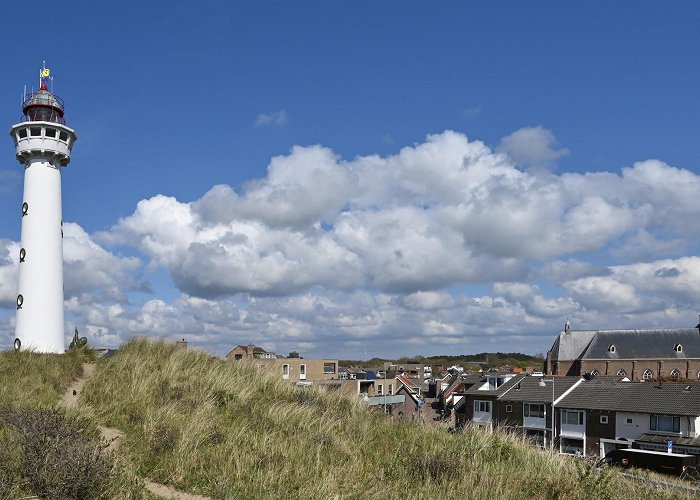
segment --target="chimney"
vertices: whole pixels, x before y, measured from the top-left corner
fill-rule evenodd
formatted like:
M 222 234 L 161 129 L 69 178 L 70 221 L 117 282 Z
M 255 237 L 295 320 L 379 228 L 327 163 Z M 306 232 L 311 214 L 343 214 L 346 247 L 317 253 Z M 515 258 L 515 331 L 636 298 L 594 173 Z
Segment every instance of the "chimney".
M 176 342 L 176 349 L 181 350 L 187 350 L 188 345 L 187 341 L 183 338 L 183 339 Z

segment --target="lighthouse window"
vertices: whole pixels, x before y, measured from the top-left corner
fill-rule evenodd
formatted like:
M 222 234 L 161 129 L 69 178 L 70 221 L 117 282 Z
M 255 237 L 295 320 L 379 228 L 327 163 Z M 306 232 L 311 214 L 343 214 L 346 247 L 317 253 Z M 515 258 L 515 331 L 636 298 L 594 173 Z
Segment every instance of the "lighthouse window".
M 24 262 L 25 260 L 26 255 L 26 251 L 23 247 L 22 249 L 21 247 L 19 255 L 20 257 L 20 262 Z
M 22 307 L 23 301 L 23 296 L 20 294 L 19 294 L 16 299 L 17 309 L 19 309 Z
M 48 137 L 56 137 L 56 129 L 50 128 L 46 128 L 45 135 Z
M 26 138 L 27 136 L 27 130 L 24 128 L 18 130 L 18 136 L 21 140 L 21 138 Z
M 22 216 L 24 216 L 28 214 L 28 204 L 29 203 L 25 202 L 22 205 Z
M 62 141 L 67 141 L 68 139 L 68 134 L 65 132 L 61 131 L 59 134 L 59 139 Z
M 39 127 L 31 127 L 30 130 L 30 135 L 33 136 L 41 136 L 41 128 Z

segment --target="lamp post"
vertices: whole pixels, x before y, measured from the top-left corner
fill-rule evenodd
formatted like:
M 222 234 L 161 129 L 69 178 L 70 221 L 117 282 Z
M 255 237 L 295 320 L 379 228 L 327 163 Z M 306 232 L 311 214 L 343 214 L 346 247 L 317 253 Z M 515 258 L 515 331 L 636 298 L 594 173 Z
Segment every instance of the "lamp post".
M 552 410 L 551 423 L 550 453 L 553 453 L 553 449 L 555 433 L 555 403 L 554 382 L 554 378 L 550 379 L 541 379 L 537 385 L 542 388 L 546 388 L 546 382 L 551 382 L 552 388 L 552 402 L 551 406 Z M 546 419 L 546 412 L 545 417 Z

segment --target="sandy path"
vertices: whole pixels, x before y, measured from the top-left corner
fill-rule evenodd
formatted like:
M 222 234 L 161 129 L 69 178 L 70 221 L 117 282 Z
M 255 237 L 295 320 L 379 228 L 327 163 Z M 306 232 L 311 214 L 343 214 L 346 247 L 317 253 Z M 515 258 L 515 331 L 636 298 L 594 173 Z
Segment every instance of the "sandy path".
M 79 398 L 86 382 L 93 374 L 95 370 L 95 363 L 83 363 L 83 376 L 76 380 L 69 386 L 61 400 L 60 404 L 68 408 L 73 408 L 77 407 Z M 191 494 L 178 491 L 168 486 L 144 478 L 143 480 L 146 488 L 153 494 L 164 498 L 178 500 L 212 500 L 209 497 Z M 115 451 L 118 449 L 124 434 L 118 429 L 100 426 L 99 429 L 103 439 L 109 443 L 107 451 Z

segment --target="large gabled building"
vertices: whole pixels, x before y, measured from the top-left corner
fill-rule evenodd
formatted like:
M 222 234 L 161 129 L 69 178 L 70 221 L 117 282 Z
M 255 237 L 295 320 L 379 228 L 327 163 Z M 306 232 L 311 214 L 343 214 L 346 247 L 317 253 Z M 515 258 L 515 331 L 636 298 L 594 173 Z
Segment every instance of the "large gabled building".
M 557 337 L 547 355 L 545 369 L 547 375 L 580 375 L 589 374 L 627 377 L 632 381 L 658 379 L 700 379 L 700 328 L 692 328 L 627 330 L 571 330 L 568 325 Z

